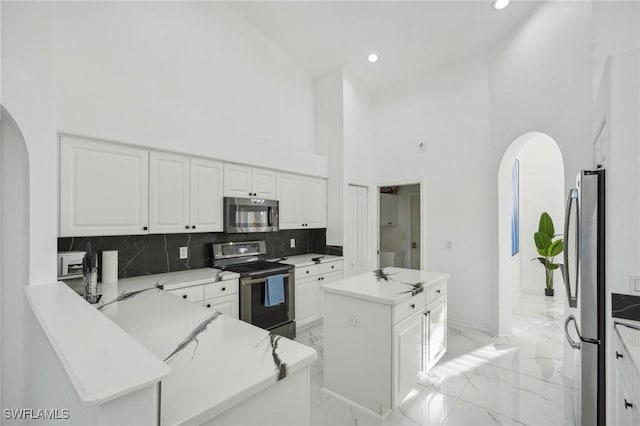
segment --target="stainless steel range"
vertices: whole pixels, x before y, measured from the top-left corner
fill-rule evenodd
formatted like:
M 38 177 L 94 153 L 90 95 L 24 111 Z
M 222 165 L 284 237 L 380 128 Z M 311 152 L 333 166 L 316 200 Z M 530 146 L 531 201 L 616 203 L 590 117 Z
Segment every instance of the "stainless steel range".
M 295 338 L 295 294 L 294 267 L 276 262 L 266 262 L 266 246 L 265 241 L 216 243 L 212 244 L 213 252 L 213 267 L 238 273 L 240 274 L 240 319 L 276 334 L 291 338 Z

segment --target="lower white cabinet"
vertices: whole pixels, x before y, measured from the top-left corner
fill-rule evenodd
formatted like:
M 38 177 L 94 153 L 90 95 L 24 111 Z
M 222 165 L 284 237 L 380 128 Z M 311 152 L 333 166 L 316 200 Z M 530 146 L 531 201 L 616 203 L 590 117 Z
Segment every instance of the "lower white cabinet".
M 443 296 L 427 306 L 424 317 L 425 335 L 425 340 L 426 344 L 424 350 L 424 356 L 425 370 L 428 370 L 439 360 L 446 350 L 447 308 L 447 297 Z
M 424 308 L 394 326 L 392 334 L 393 338 L 393 373 L 394 381 L 393 386 L 395 390 L 394 395 L 405 395 L 418 381 L 423 370 L 423 355 L 425 343 L 425 317 Z
M 174 294 L 178 297 L 191 302 L 200 304 L 206 307 L 237 319 L 239 318 L 239 279 L 232 279 L 230 280 L 213 282 L 198 285 L 167 290 L 170 293 Z
M 343 263 L 341 259 L 335 261 L 295 268 L 295 305 L 296 329 L 299 330 L 321 319 L 323 314 L 323 296 L 321 288 L 323 284 L 342 279 L 342 273 Z
M 616 425 L 621 426 L 635 426 L 640 425 L 640 373 L 637 367 L 634 363 L 621 335 L 625 335 L 630 336 L 636 333 L 640 334 L 640 330 L 627 327 L 621 324 L 615 324 L 615 343 L 615 397 L 614 406 Z

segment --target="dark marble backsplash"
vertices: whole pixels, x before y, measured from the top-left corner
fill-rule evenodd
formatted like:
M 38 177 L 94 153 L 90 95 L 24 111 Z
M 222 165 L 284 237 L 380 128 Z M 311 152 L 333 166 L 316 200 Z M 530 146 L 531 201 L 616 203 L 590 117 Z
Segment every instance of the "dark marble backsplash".
M 624 294 L 612 293 L 612 317 L 631 320 L 640 321 L 640 296 Z
M 58 251 L 85 251 L 87 242 L 91 242 L 92 249 L 100 254 L 104 250 L 118 250 L 119 278 L 123 278 L 201 268 L 213 265 L 211 243 L 218 242 L 266 240 L 267 258 L 277 258 L 314 252 L 323 254 L 342 255 L 342 246 L 326 246 L 326 229 L 309 229 L 307 230 L 283 230 L 278 232 L 241 234 L 211 233 L 191 233 L 92 237 L 58 238 Z M 188 246 L 189 258 L 179 259 L 179 247 Z M 290 241 L 294 237 L 296 241 L 296 248 L 290 248 Z

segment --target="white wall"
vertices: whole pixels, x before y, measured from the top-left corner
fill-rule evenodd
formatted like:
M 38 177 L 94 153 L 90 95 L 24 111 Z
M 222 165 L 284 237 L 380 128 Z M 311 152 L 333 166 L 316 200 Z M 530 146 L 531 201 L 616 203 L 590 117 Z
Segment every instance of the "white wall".
M 1 407 L 14 408 L 23 407 L 24 387 L 24 325 L 21 320 L 25 315 L 25 301 L 22 291 L 28 281 L 29 271 L 29 263 L 24 261 L 29 257 L 29 171 L 28 156 L 24 139 L 14 120 L 3 110 L 0 122 L 0 161 L 1 203 L 4 207 L 0 218 L 1 238 L 1 258 L 2 268 L 0 278 L 0 330 L 2 353 L 0 368 L 1 379 L 0 384 L 2 399 L 0 403 Z
M 564 170 L 562 156 L 556 143 L 550 138 L 543 134 L 538 134 L 522 147 L 517 157 L 520 169 L 520 243 L 521 265 L 519 285 L 521 291 L 543 294 L 545 286 L 545 268 L 537 261 L 530 261 L 538 256 L 533 239 L 533 234 L 538 230 L 540 214 L 545 211 L 549 213 L 554 223 L 556 235 L 563 233 L 564 215 Z M 557 292 L 557 297 L 564 297 L 562 277 L 557 269 L 554 278 L 554 286 Z M 562 255 L 554 259 L 556 263 L 562 263 Z
M 495 186 L 491 187 L 497 169 L 489 168 L 489 101 L 487 65 L 485 61 L 478 61 L 403 84 L 386 91 L 377 93 L 373 99 L 371 123 L 373 130 L 371 153 L 373 161 L 372 174 L 375 185 L 395 184 L 418 182 L 422 183 L 421 206 L 423 218 L 422 230 L 424 245 L 421 253 L 423 269 L 451 272 L 448 291 L 448 314 L 452 320 L 491 329 L 491 310 L 495 294 L 492 289 L 495 279 L 491 273 L 497 250 L 488 244 L 492 226 L 495 228 L 496 207 L 488 193 L 495 192 Z M 419 141 L 427 144 L 424 152 L 418 149 Z M 446 241 L 452 241 L 453 249 L 447 249 Z
M 58 131 L 130 143 L 303 173 L 326 175 L 326 158 L 314 154 L 314 113 L 313 80 L 304 71 L 227 5 L 221 2 L 61 2 L 56 4 L 56 98 Z

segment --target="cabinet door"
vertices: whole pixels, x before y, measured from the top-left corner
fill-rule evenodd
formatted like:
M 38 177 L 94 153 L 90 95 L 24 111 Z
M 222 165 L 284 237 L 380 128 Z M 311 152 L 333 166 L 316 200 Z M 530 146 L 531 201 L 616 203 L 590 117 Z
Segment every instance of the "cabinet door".
M 398 403 L 406 394 L 417 382 L 423 369 L 423 323 L 424 309 L 422 311 L 411 316 L 393 327 L 393 370 L 394 398 Z
M 190 211 L 190 222 L 192 229 L 198 232 L 218 232 L 223 230 L 223 164 L 215 161 L 196 158 L 191 158 L 191 172 Z
M 231 197 L 250 197 L 252 193 L 252 171 L 251 167 L 226 163 L 224 165 L 224 195 Z
M 60 140 L 60 149 L 59 226 L 59 236 L 64 237 L 81 236 L 146 234 L 148 225 L 148 178 L 149 154 L 147 150 L 138 149 L 116 144 L 100 142 L 87 139 L 63 136 Z
M 321 282 L 319 299 L 319 314 L 321 318 L 324 316 L 324 292 L 322 289 L 322 285 L 323 285 L 343 279 L 342 271 L 340 269 L 339 271 L 333 272 L 325 273 L 321 275 Z M 337 262 L 331 262 L 334 263 L 339 263 Z
M 431 368 L 446 351 L 446 297 L 435 302 L 427 307 L 427 334 L 428 342 L 426 346 L 425 362 L 425 366 L 427 370 Z
M 238 294 L 233 294 L 235 295 L 224 296 L 206 300 L 204 302 L 204 306 L 208 308 L 227 315 L 237 319 L 239 318 L 239 299 Z
M 268 199 L 276 199 L 276 172 L 271 170 L 252 168 L 252 192 L 256 197 Z
M 296 281 L 296 292 L 295 296 L 296 310 L 296 324 L 298 328 L 306 325 L 320 318 L 319 296 L 320 280 L 318 276 L 308 278 Z
M 304 218 L 305 228 L 326 228 L 327 224 L 327 182 L 325 179 L 309 178 L 305 178 L 304 203 Z
M 279 229 L 294 229 L 301 228 L 304 221 L 304 207 L 303 203 L 304 197 L 305 185 L 303 176 L 283 173 L 277 173 L 277 198 L 279 201 Z
M 172 233 L 189 232 L 190 226 L 189 208 L 190 194 L 190 161 L 189 157 L 167 153 L 151 152 L 150 157 L 149 188 L 149 233 Z

